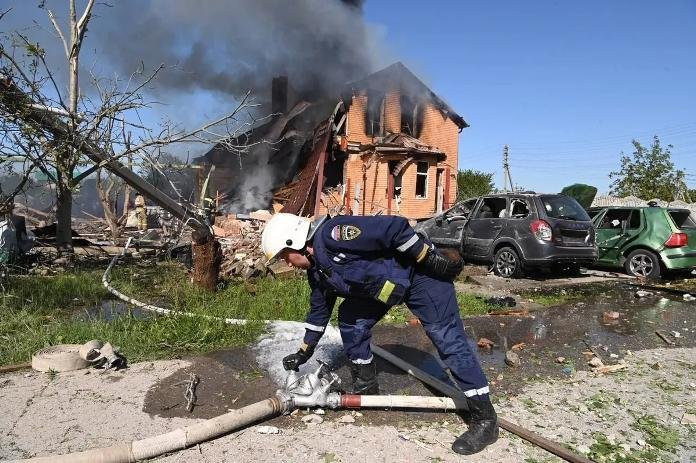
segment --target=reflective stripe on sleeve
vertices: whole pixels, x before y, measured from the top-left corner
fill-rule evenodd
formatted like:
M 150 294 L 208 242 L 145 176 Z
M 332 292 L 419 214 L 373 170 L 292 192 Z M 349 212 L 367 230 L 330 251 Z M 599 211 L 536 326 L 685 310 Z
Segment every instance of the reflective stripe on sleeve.
M 481 395 L 488 394 L 489 392 L 489 386 L 485 386 L 485 387 L 478 389 L 472 389 L 465 391 L 464 392 L 465 396 L 468 397 L 472 397 L 477 395 Z
M 386 280 L 377 298 L 382 302 L 386 304 L 393 291 L 395 287 L 395 284 L 388 280 Z
M 325 331 L 325 326 L 313 325 L 314 324 L 305 323 L 304 326 L 307 329 L 312 331 L 323 332 Z
M 420 240 L 418 235 L 413 235 L 408 241 L 401 245 L 397 247 L 397 251 L 401 252 L 405 252 L 406 251 L 416 243 Z

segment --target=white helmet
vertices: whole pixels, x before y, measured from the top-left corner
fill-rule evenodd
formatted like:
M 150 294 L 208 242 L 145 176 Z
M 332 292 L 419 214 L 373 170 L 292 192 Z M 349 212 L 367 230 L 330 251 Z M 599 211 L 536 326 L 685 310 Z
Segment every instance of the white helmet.
M 261 242 L 262 249 L 270 264 L 277 257 L 280 252 L 287 248 L 299 251 L 305 247 L 309 234 L 311 223 L 309 218 L 297 216 L 293 214 L 285 213 L 277 213 L 267 222 L 262 233 Z

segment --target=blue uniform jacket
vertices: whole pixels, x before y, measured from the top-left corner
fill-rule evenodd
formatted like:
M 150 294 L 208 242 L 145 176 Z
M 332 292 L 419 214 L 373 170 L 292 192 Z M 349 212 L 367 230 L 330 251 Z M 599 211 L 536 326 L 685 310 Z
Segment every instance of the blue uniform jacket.
M 409 288 L 415 263 L 423 258 L 429 246 L 418 236 L 405 218 L 393 216 L 340 216 L 326 220 L 316 231 L 312 241 L 315 264 L 307 271 L 311 289 L 309 313 L 306 320 L 306 332 L 304 340 L 307 345 L 314 346 L 320 339 L 330 318 L 337 297 L 376 299 L 388 305 L 400 304 Z

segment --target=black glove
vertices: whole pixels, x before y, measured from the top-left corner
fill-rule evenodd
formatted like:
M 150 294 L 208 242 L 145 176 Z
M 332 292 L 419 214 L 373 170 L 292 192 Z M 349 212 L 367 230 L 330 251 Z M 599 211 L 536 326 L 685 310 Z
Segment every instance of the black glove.
M 453 281 L 463 269 L 463 260 L 460 259 L 456 261 L 451 260 L 441 255 L 434 249 L 430 248 L 425 257 L 419 264 L 419 265 L 425 272 L 434 277 Z
M 282 361 L 284 369 L 288 371 L 293 370 L 297 371 L 301 365 L 305 363 L 310 359 L 314 352 L 314 348 L 306 345 L 305 345 L 295 353 L 284 357 Z

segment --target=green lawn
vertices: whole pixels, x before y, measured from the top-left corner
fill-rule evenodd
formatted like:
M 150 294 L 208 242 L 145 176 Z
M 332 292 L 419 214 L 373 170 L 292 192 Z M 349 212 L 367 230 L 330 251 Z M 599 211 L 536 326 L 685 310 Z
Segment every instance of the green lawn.
M 32 353 L 42 347 L 62 343 L 83 343 L 92 339 L 102 339 L 120 347 L 131 362 L 207 352 L 227 347 L 243 345 L 254 341 L 264 330 L 263 320 L 305 320 L 310 290 L 305 278 L 275 279 L 270 278 L 233 283 L 214 293 L 192 286 L 184 266 L 173 262 L 154 263 L 122 265 L 113 270 L 112 285 L 122 292 L 141 301 L 175 310 L 226 318 L 240 318 L 258 321 L 245 325 L 227 325 L 222 322 L 199 317 L 154 315 L 144 318 L 125 315 L 109 320 L 99 316 L 85 319 L 86 309 L 97 307 L 103 300 L 114 298 L 101 284 L 102 269 L 80 269 L 56 276 L 13 276 L 6 280 L 0 302 L 0 366 L 29 361 Z M 500 308 L 485 303 L 483 298 L 465 293 L 457 293 L 461 316 L 481 315 Z M 391 310 L 382 322 L 403 326 L 412 315 L 403 305 Z M 333 324 L 338 311 L 334 309 Z
M 227 325 L 219 321 L 187 316 L 137 318 L 125 315 L 108 321 L 100 317 L 86 320 L 75 316 L 83 313 L 80 309 L 98 306 L 103 299 L 112 297 L 101 285 L 102 270 L 78 270 L 73 273 L 50 277 L 28 276 L 10 277 L 6 282 L 0 305 L 0 365 L 29 361 L 32 353 L 42 347 L 62 343 L 82 343 L 95 338 L 107 340 L 118 346 L 131 361 L 173 357 L 179 355 L 205 352 L 250 343 L 263 331 L 263 323 L 259 322 L 245 325 Z M 125 266 L 114 270 L 112 284 L 122 292 L 142 301 L 160 305 L 172 309 L 215 316 L 259 320 L 268 319 L 303 320 L 308 306 L 309 287 L 304 279 L 273 280 L 269 279 L 233 284 L 215 293 L 209 293 L 195 287 L 190 283 L 185 269 L 177 263 L 164 262 L 145 266 Z

